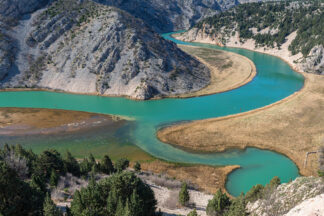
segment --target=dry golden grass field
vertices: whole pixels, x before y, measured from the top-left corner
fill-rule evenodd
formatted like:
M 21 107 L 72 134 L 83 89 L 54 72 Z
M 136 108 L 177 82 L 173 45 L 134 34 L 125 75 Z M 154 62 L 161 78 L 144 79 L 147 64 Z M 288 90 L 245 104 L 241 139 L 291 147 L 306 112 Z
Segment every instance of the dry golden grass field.
M 281 101 L 263 108 L 245 113 L 221 118 L 202 120 L 177 125 L 162 129 L 158 133 L 159 140 L 185 149 L 197 151 L 216 152 L 223 151 L 230 148 L 239 148 L 243 149 L 249 146 L 276 151 L 286 155 L 294 161 L 303 175 L 317 175 L 318 163 L 316 154 L 310 155 L 308 163 L 304 168 L 304 161 L 306 153 L 312 151 L 317 151 L 324 136 L 324 76 L 309 74 L 304 74 L 306 79 L 304 88 L 299 92 Z

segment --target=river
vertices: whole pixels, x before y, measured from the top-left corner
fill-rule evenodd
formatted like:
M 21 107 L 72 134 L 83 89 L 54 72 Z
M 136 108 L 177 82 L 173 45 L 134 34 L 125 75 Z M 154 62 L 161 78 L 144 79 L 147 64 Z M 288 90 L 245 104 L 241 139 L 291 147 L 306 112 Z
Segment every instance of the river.
M 237 53 L 250 59 L 255 63 L 257 70 L 257 75 L 251 82 L 237 89 L 222 93 L 207 96 L 183 99 L 174 98 L 148 101 L 136 101 L 120 97 L 106 97 L 39 91 L 0 92 L 0 107 L 21 107 L 48 108 L 83 111 L 98 113 L 118 115 L 130 117 L 136 121 L 127 136 L 127 142 L 131 142 L 155 157 L 174 162 L 195 163 L 211 165 L 240 165 L 241 169 L 235 171 L 229 175 L 226 187 L 229 192 L 235 196 L 247 191 L 255 184 L 267 184 L 273 176 L 279 176 L 283 183 L 298 177 L 298 170 L 295 164 L 285 156 L 274 152 L 252 148 L 244 150 L 231 150 L 221 153 L 206 154 L 190 153 L 160 142 L 156 137 L 156 131 L 159 127 L 179 121 L 186 121 L 218 117 L 244 112 L 265 106 L 280 100 L 301 89 L 304 82 L 303 76 L 292 70 L 288 64 L 278 58 L 272 56 L 238 48 L 225 48 L 212 45 L 182 42 L 171 38 L 169 33 L 162 36 L 179 44 L 191 45 L 225 50 Z M 89 149 L 100 148 L 107 143 L 97 139 L 96 143 L 89 145 Z M 125 133 L 114 133 L 113 136 L 122 143 Z M 70 149 L 67 142 L 59 150 Z M 21 144 L 28 141 L 28 137 L 21 140 Z M 73 144 L 73 148 L 77 148 L 77 145 Z

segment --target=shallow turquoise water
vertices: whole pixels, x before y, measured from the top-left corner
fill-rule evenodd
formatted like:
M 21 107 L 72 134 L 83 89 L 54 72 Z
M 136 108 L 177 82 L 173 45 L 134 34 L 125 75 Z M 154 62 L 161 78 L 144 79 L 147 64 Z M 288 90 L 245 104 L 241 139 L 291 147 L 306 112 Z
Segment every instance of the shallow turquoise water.
M 298 170 L 294 163 L 285 156 L 269 151 L 250 148 L 244 151 L 234 150 L 222 153 L 208 154 L 194 154 L 183 151 L 158 141 L 155 135 L 156 131 L 160 126 L 178 121 L 203 119 L 228 115 L 251 110 L 271 104 L 288 96 L 300 89 L 303 85 L 303 77 L 292 70 L 286 63 L 275 57 L 242 49 L 230 48 L 222 48 L 212 45 L 182 42 L 171 38 L 169 33 L 162 36 L 177 43 L 212 48 L 227 50 L 246 56 L 256 64 L 258 74 L 251 82 L 244 86 L 228 92 L 208 96 L 184 99 L 169 99 L 146 101 L 135 101 L 124 98 L 114 98 L 38 91 L 14 92 L 0 92 L 0 107 L 23 107 L 52 108 L 128 116 L 136 119 L 136 126 L 131 135 L 131 141 L 147 152 L 155 156 L 169 161 L 195 163 L 214 165 L 241 165 L 242 168 L 229 175 L 227 186 L 228 191 L 233 195 L 237 195 L 248 190 L 255 184 L 266 184 L 274 176 L 279 176 L 283 182 L 293 179 L 298 175 Z

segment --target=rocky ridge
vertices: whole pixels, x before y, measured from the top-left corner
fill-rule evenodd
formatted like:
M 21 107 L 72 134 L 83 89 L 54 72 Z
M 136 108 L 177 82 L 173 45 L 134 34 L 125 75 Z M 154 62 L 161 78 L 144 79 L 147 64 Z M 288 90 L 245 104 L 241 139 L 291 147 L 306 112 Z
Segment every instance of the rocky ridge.
M 210 75 L 208 69 L 196 60 L 182 51 L 173 43 L 165 40 L 152 30 L 142 21 L 121 10 L 111 7 L 100 5 L 91 1 L 61 0 L 54 2 L 43 11 L 37 11 L 19 27 L 15 27 L 17 32 L 12 35 L 20 40 L 20 50 L 23 46 L 25 62 L 18 57 L 16 63 L 21 72 L 16 75 L 7 77 L 1 84 L 2 87 L 33 87 L 46 88 L 81 93 L 91 93 L 103 95 L 123 95 L 138 99 L 146 99 L 199 90 L 209 83 Z

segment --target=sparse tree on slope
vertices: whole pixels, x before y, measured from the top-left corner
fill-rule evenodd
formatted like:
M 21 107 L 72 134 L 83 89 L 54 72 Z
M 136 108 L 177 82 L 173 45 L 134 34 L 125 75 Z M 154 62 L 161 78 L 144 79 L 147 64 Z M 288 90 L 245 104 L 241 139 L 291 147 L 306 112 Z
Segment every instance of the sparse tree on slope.
M 179 203 L 183 206 L 187 206 L 189 202 L 190 198 L 187 186 L 188 185 L 184 182 L 185 183 L 182 183 L 181 189 L 179 193 Z

